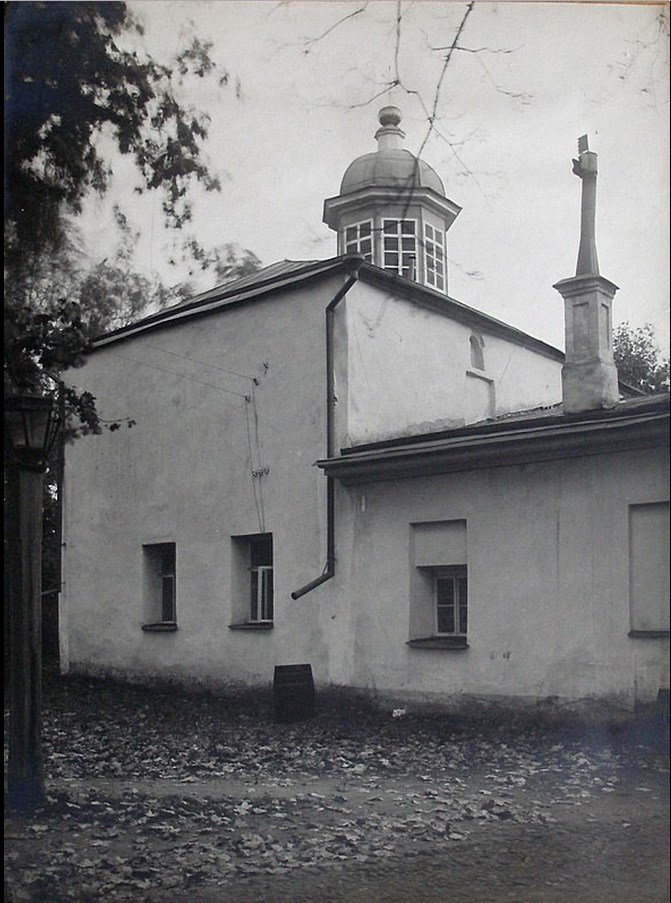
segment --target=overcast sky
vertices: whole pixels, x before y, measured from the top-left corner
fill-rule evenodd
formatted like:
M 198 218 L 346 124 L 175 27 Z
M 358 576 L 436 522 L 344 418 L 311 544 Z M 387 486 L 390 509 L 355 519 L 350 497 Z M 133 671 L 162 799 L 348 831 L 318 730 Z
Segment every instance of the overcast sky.
M 448 236 L 450 295 L 563 349 L 563 304 L 552 283 L 576 273 L 581 181 L 570 172 L 578 137 L 586 133 L 599 161 L 597 200 L 597 245 L 602 274 L 621 288 L 614 300 L 614 322 L 653 323 L 663 351 L 669 351 L 669 109 L 668 6 L 630 4 L 477 2 L 462 32 L 460 45 L 474 51 L 454 54 L 442 81 L 436 104 L 436 131 L 427 138 L 427 120 L 417 93 L 431 109 L 443 66 L 444 52 L 466 10 L 465 2 L 403 2 L 398 63 L 403 86 L 385 90 L 395 71 L 397 2 L 276 2 L 269 0 L 142 0 L 128 4 L 145 20 L 148 46 L 158 56 L 185 47 L 191 28 L 213 42 L 212 56 L 240 82 L 241 92 L 203 88 L 191 99 L 212 116 L 209 164 L 224 177 L 221 194 L 198 194 L 193 231 L 207 245 L 235 242 L 254 251 L 266 265 L 278 260 L 327 258 L 336 254 L 335 236 L 322 222 L 323 199 L 338 194 L 341 176 L 354 157 L 374 150 L 378 108 L 392 102 L 401 108 L 407 148 L 421 155 L 442 176 L 448 196 L 463 208 Z M 158 199 L 121 194 L 115 196 L 128 204 L 142 230 L 141 264 L 173 282 L 185 277 L 184 271 L 170 270 Z M 99 208 L 91 235 L 101 249 L 109 237 Z M 209 275 L 197 287 L 211 287 Z

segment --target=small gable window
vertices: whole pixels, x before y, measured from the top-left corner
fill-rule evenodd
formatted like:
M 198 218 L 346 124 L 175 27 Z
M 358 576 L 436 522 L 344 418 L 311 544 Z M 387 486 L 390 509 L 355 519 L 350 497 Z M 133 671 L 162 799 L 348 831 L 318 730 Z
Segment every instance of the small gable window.
M 472 334 L 470 337 L 470 364 L 472 368 L 483 371 L 485 370 L 484 355 L 484 340 L 479 336 Z

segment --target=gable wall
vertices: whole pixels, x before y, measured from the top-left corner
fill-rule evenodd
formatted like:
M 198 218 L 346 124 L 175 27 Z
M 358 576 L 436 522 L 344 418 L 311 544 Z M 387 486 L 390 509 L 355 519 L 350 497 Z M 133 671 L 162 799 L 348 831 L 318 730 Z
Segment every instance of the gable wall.
M 483 341 L 484 371 L 478 372 L 471 367 L 470 338 L 474 330 L 446 316 L 442 316 L 359 280 L 337 310 L 339 329 L 336 347 L 339 361 L 338 411 L 338 433 L 341 446 L 362 444 L 392 437 L 459 426 L 491 416 L 558 403 L 561 399 L 561 363 L 523 346 L 483 332 L 474 331 Z
M 308 647 L 327 658 L 310 606 L 292 602 L 289 593 L 320 574 L 325 561 L 325 480 L 313 463 L 325 453 L 325 410 L 324 309 L 343 282 L 337 277 L 282 294 L 101 347 L 74 377 L 96 396 L 103 418 L 134 417 L 136 426 L 80 439 L 67 449 L 66 473 L 64 590 L 61 616 L 62 660 L 69 669 L 147 678 L 153 675 L 225 683 L 271 680 L 273 664 L 300 660 Z M 276 627 L 264 634 L 228 630 L 232 619 L 231 535 L 273 532 L 276 558 Z M 143 544 L 177 543 L 177 633 L 143 633 Z M 224 370 L 192 363 L 177 354 L 258 378 L 259 385 Z M 269 467 L 269 474 L 253 479 L 250 468 Z M 210 387 L 179 376 L 187 373 Z M 239 396 L 253 393 L 253 403 Z

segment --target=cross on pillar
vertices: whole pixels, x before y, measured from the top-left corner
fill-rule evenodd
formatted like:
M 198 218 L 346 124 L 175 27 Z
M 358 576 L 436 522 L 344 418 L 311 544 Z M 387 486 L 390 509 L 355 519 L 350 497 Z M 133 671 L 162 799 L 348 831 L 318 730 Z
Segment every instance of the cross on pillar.
M 599 270 L 595 234 L 596 191 L 597 169 L 597 154 L 588 150 L 588 135 L 583 135 L 578 140 L 579 160 L 573 160 L 573 173 L 582 179 L 581 218 L 580 240 L 576 271 L 576 276 L 583 275 L 599 275 Z

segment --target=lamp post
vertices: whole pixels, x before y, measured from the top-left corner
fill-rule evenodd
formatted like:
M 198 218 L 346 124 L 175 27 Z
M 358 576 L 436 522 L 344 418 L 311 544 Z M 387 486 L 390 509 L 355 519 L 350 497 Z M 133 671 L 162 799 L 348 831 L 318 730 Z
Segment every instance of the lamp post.
M 60 425 L 58 409 L 51 398 L 33 395 L 17 395 L 6 399 L 4 412 L 8 489 L 8 544 L 10 676 L 10 728 L 8 774 L 8 803 L 25 812 L 33 811 L 45 801 L 42 748 L 41 700 L 42 678 L 41 624 L 41 565 L 43 493 L 43 475 L 46 469 L 48 455 Z

